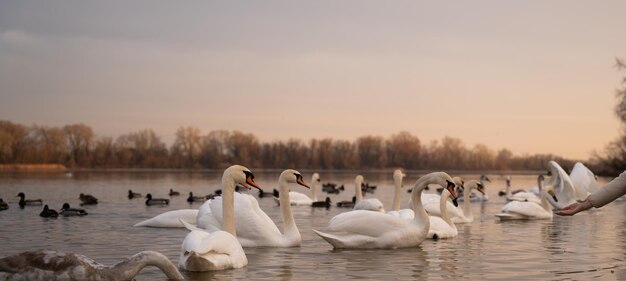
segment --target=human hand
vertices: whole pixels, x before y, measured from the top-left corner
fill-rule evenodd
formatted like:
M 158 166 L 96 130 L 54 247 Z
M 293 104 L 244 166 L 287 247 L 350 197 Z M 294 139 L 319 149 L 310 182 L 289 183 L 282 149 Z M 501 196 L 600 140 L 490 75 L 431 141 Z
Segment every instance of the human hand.
M 562 216 L 571 216 L 579 212 L 587 210 L 591 208 L 592 206 L 591 202 L 587 201 L 589 200 L 586 200 L 582 201 L 578 201 L 567 206 L 555 212 L 555 214 Z

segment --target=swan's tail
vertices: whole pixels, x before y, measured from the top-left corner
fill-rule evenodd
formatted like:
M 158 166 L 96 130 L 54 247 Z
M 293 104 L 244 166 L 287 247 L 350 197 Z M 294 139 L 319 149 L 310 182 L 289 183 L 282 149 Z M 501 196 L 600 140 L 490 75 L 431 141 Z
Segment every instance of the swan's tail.
M 198 230 L 202 231 L 206 231 L 206 230 L 199 228 L 182 220 L 183 219 L 179 219 L 179 222 L 183 224 L 185 228 L 186 228 L 190 231 Z
M 342 248 L 342 246 L 345 246 L 343 242 L 340 239 L 340 238 L 334 235 L 326 233 L 321 232 L 313 229 L 314 232 L 323 239 L 330 244 L 335 248 Z

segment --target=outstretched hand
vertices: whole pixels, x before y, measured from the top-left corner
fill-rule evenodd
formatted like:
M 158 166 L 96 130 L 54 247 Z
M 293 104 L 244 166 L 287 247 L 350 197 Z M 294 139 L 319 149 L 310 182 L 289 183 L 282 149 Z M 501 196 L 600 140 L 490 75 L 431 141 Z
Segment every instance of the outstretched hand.
M 587 210 L 591 208 L 592 206 L 591 202 L 587 201 L 589 200 L 586 200 L 582 201 L 578 201 L 567 206 L 555 212 L 555 214 L 562 216 L 571 216 L 579 212 Z

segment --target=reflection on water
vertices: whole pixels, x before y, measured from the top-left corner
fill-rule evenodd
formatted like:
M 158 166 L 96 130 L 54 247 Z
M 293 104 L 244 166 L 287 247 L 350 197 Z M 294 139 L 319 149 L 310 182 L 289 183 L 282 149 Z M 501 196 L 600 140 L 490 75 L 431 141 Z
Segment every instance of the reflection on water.
M 334 250 L 310 230 L 325 227 L 332 217 L 347 209 L 313 209 L 309 207 L 293 207 L 294 216 L 303 238 L 302 247 L 290 248 L 246 248 L 249 265 L 241 269 L 201 273 L 182 273 L 190 280 L 238 280 L 245 279 L 268 280 L 359 279 L 434 280 L 477 280 L 481 279 L 554 280 L 625 279 L 626 221 L 623 216 L 625 205 L 622 201 L 569 218 L 556 217 L 552 220 L 498 222 L 494 216 L 506 202 L 496 194 L 504 185 L 504 176 L 490 175 L 492 182 L 486 186 L 490 201 L 472 203 L 475 219 L 474 223 L 457 225 L 460 235 L 453 239 L 435 241 L 427 240 L 418 248 L 391 250 Z M 198 208 L 200 204 L 189 205 L 183 195 L 190 191 L 196 194 L 209 194 L 220 187 L 220 173 L 93 173 L 75 173 L 71 178 L 64 175 L 0 175 L 0 197 L 10 203 L 10 210 L 0 212 L 0 252 L 2 256 L 29 250 L 48 249 L 81 253 L 107 265 L 111 265 L 139 251 L 152 250 L 162 252 L 177 264 L 181 242 L 188 231 L 181 229 L 133 228 L 133 224 L 166 211 L 185 208 Z M 53 208 L 59 209 L 64 202 L 79 206 L 78 193 L 93 194 L 100 199 L 99 205 L 83 207 L 89 212 L 88 216 L 51 219 L 39 218 L 40 207 L 18 208 L 16 194 L 23 191 L 29 199 L 41 198 Z M 393 195 L 391 173 L 372 173 L 364 173 L 366 181 L 379 186 L 374 196 L 387 206 L 391 205 Z M 170 187 L 181 192 L 181 196 L 173 197 L 169 207 L 146 206 L 143 199 L 128 200 L 126 196 L 129 189 L 144 194 L 150 192 L 156 197 L 166 197 Z M 354 173 L 321 173 L 322 182 L 330 181 L 345 184 L 347 190 L 338 195 L 330 195 L 332 201 L 349 200 L 354 195 L 353 183 Z M 255 172 L 259 183 L 267 192 L 277 187 L 277 179 L 280 172 Z M 272 198 L 258 199 L 261 207 L 282 228 L 279 209 Z M 532 187 L 536 182 L 535 176 L 512 176 L 514 188 Z M 147 268 L 137 276 L 137 280 L 164 280 L 164 276 L 157 269 Z M 404 187 L 410 187 L 420 175 L 409 172 Z M 403 191 L 403 209 L 408 207 L 408 194 Z M 465 179 L 477 179 L 478 175 L 465 175 Z M 294 185 L 294 190 L 305 192 L 304 188 Z M 311 173 L 305 173 L 305 180 Z

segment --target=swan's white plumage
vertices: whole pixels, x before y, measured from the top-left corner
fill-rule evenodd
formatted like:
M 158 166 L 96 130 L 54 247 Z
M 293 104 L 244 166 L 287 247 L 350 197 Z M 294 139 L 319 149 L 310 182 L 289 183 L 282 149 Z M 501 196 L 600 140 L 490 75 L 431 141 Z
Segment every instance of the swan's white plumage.
M 533 192 L 519 192 L 505 198 L 509 201 L 531 202 L 538 204 L 540 203 L 540 198 L 536 196 Z
M 415 215 L 414 220 L 409 220 L 389 215 L 384 213 L 361 210 L 355 210 L 340 214 L 331 219 L 328 226 L 328 231 L 313 231 L 335 248 L 399 248 L 417 246 L 427 237 L 430 222 L 427 215 L 422 206 L 420 197 L 421 193 L 428 183 L 438 183 L 447 187 L 448 181 L 452 184 L 450 176 L 442 172 L 438 172 L 425 175 L 418 180 L 415 185 L 412 192 L 413 201 L 412 204 Z
M 307 206 L 311 205 L 313 201 L 310 197 L 305 194 L 299 192 L 291 191 L 289 193 L 290 201 L 291 205 L 296 205 L 298 206 L 302 205 Z
M 442 239 L 455 237 L 459 234 L 456 225 L 451 221 L 447 207 L 448 199 L 450 195 L 448 190 L 444 189 L 441 196 L 439 204 L 440 209 L 441 217 L 437 216 L 429 216 L 430 223 L 430 227 L 428 233 L 428 238 L 433 238 Z
M 442 197 L 438 194 L 434 194 L 428 193 L 430 194 L 422 194 L 422 201 L 424 208 L 428 213 L 429 215 L 434 216 L 441 216 L 440 203 Z M 451 202 L 447 201 L 446 203 L 449 214 L 451 218 L 460 218 L 464 217 L 462 209 L 453 205 Z
M 354 210 L 365 210 L 381 212 L 385 212 L 384 206 L 382 202 L 379 199 L 375 198 L 367 198 L 369 199 L 364 199 L 356 203 L 354 207 Z
M 246 266 L 248 262 L 245 253 L 235 237 L 226 231 L 218 231 L 211 233 L 201 230 L 192 230 L 185 238 L 182 244 L 181 253 L 179 261 L 179 267 L 185 270 L 192 271 L 203 271 L 220 270 L 232 268 L 240 268 Z
M 578 189 L 587 191 L 588 193 L 592 193 L 596 191 L 599 187 L 595 177 L 594 173 L 583 164 L 578 161 L 574 166 L 570 174 L 570 178 L 572 182 Z
M 512 201 L 503 206 L 500 213 L 495 215 L 501 220 L 526 219 L 551 219 L 553 216 L 551 205 L 547 199 L 547 194 L 549 193 L 556 196 L 553 186 L 542 187 L 542 182 L 543 176 L 540 175 L 538 181 L 539 185 L 539 189 L 541 189 L 541 200 L 540 204 L 530 202 Z
M 191 224 L 196 224 L 196 218 L 199 210 L 193 209 L 182 209 L 180 210 L 169 211 L 158 215 L 152 218 L 145 220 L 134 225 L 134 227 L 151 227 L 174 228 L 179 228 L 185 226 L 179 221 L 181 220 Z
M 584 200 L 588 195 L 587 191 L 574 185 L 569 176 L 563 169 L 559 164 L 554 161 L 549 161 L 549 167 L 552 174 L 550 182 L 548 182 L 547 186 L 553 186 L 555 191 L 558 202 L 555 202 L 552 198 L 548 198 L 548 202 L 553 206 L 559 209 L 571 204 L 579 200 Z

